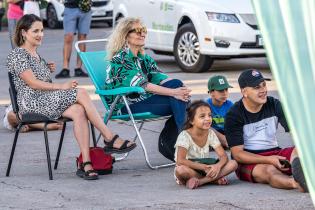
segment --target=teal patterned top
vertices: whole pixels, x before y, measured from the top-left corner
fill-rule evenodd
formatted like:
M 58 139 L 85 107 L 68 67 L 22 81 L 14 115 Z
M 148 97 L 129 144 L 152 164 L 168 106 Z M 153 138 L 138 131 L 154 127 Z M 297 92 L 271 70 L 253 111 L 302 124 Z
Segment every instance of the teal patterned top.
M 162 81 L 168 78 L 168 76 L 160 71 L 155 61 L 147 54 L 143 55 L 140 53 L 135 57 L 132 52 L 129 48 L 124 48 L 114 55 L 109 65 L 106 70 L 106 74 L 105 89 L 108 90 L 117 88 L 122 87 L 131 87 L 137 86 L 145 88 L 148 83 L 152 83 L 158 85 Z M 128 103 L 131 104 L 142 101 L 153 95 L 147 91 L 146 93 L 141 95 L 137 94 L 131 94 L 127 96 Z M 121 114 L 121 109 L 124 105 L 122 98 L 117 104 L 115 110 L 114 109 L 115 114 Z M 109 105 L 114 101 L 114 97 L 106 97 L 106 100 Z

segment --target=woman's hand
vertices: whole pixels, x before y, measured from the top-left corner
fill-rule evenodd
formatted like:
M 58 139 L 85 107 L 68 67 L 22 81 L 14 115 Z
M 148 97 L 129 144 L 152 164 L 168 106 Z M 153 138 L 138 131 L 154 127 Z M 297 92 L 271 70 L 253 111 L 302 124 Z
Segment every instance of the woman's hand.
M 178 88 L 172 90 L 174 90 L 174 94 L 173 97 L 179 100 L 181 100 L 187 102 L 188 102 L 191 96 L 190 94 L 191 90 L 186 87 L 180 87 Z
M 61 89 L 65 90 L 70 89 L 76 88 L 78 86 L 78 82 L 75 80 L 74 80 L 61 84 Z
M 56 70 L 56 66 L 54 62 L 50 61 L 47 63 L 47 65 L 48 67 L 51 73 L 52 73 Z

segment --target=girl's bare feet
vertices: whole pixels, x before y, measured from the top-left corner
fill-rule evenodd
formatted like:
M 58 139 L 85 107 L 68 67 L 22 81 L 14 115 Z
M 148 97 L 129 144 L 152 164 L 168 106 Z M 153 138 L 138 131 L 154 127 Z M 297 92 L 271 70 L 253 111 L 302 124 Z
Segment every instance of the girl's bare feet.
M 186 186 L 187 188 L 191 189 L 195 189 L 200 186 L 200 182 L 198 178 L 193 177 L 191 178 L 188 180 L 187 179 Z
M 216 181 L 216 184 L 221 185 L 228 185 L 229 183 L 226 177 L 222 177 Z

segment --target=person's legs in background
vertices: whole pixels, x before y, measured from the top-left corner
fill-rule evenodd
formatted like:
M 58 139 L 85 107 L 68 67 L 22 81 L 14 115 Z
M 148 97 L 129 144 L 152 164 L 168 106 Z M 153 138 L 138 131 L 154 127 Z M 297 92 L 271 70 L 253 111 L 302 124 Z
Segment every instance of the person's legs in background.
M 8 19 L 8 25 L 9 37 L 10 41 L 12 50 L 15 46 L 14 41 L 13 43 L 13 38 L 15 30 L 16 24 L 17 24 L 17 20 L 15 19 Z
M 85 40 L 90 28 L 91 16 L 91 12 L 84 13 L 77 8 L 67 8 L 66 6 L 64 13 L 63 25 L 64 27 L 64 37 L 63 60 L 63 68 L 60 73 L 58 73 L 54 78 L 70 78 L 70 72 L 69 68 L 70 64 L 70 60 L 72 52 L 72 46 L 74 39 L 75 34 L 78 32 L 78 40 Z M 83 72 L 81 68 L 82 64 L 81 60 L 78 57 L 77 60 L 74 76 L 81 77 L 87 77 L 88 75 L 84 72 Z M 85 52 L 85 45 L 79 45 L 80 49 Z
M 18 125 L 18 120 L 15 113 L 14 114 L 13 109 L 11 103 L 5 110 L 4 116 L 3 119 L 3 126 L 9 130 L 14 131 Z M 43 130 L 44 128 L 44 123 L 38 123 L 36 124 L 25 125 L 21 128 L 21 132 L 26 132 L 34 130 Z M 57 123 L 52 123 L 47 125 L 47 130 L 58 130 L 62 129 L 63 125 L 62 121 Z
M 55 77 L 56 79 L 61 78 L 68 78 L 70 77 L 70 73 L 69 66 L 72 50 L 72 45 L 75 33 L 76 33 L 77 27 L 77 18 L 78 20 L 77 13 L 77 8 L 69 8 L 65 7 L 64 12 L 63 22 L 64 34 L 63 58 L 63 67 L 60 73 L 58 73 Z
M 80 19 L 79 17 L 77 28 L 78 26 L 78 41 L 86 40 L 88 34 L 89 34 L 91 23 L 92 16 L 92 12 L 91 11 L 89 12 L 83 13 L 85 12 L 80 11 Z M 77 77 L 88 77 L 88 74 L 83 71 L 81 67 L 82 66 L 82 62 L 78 54 L 77 56 L 77 60 L 76 64 L 75 73 L 74 75 Z M 79 47 L 82 52 L 85 52 L 86 50 L 86 45 L 84 44 L 80 44 Z
M 4 8 L 3 9 L 1 5 L 0 7 L 0 32 L 2 29 L 2 19 L 5 13 L 5 9 Z M 0 3 L 1 4 L 1 0 Z

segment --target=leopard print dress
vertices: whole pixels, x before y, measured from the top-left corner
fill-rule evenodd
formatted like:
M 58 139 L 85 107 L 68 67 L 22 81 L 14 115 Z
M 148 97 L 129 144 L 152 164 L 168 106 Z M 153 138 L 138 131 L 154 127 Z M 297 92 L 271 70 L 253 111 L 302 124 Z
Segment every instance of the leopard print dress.
M 29 112 L 42 114 L 52 119 L 56 119 L 60 118 L 62 114 L 65 110 L 76 102 L 77 98 L 77 89 L 59 90 L 37 90 L 30 87 L 21 79 L 19 75 L 26 70 L 31 69 L 35 77 L 39 80 L 46 82 L 51 82 L 51 73 L 49 69 L 45 60 L 41 58 L 39 59 L 35 57 L 28 53 L 29 52 L 22 48 L 14 48 L 8 56 L 7 61 L 7 67 L 9 72 L 13 74 L 13 78 L 16 90 L 17 90 L 17 100 L 19 108 L 19 113 L 22 115 Z

